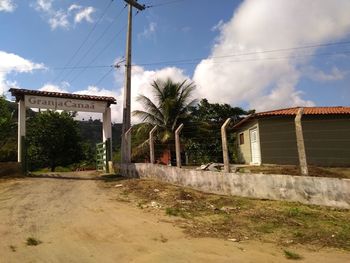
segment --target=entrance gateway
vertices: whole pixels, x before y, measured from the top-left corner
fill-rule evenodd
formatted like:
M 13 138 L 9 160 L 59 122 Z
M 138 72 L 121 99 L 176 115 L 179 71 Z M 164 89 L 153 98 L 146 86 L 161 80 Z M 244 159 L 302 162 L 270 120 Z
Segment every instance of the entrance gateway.
M 105 162 L 104 170 L 109 171 L 109 163 L 112 159 L 112 136 L 111 113 L 110 104 L 116 104 L 116 99 L 112 97 L 98 96 L 84 95 L 64 93 L 21 89 L 15 89 L 13 88 L 9 90 L 14 97 L 15 97 L 18 104 L 18 162 L 21 163 L 23 168 L 26 169 L 26 156 L 25 152 L 26 130 L 26 108 L 50 109 L 55 110 L 59 110 L 83 112 L 95 112 L 103 114 L 103 142 L 105 145 L 104 157 L 102 158 Z

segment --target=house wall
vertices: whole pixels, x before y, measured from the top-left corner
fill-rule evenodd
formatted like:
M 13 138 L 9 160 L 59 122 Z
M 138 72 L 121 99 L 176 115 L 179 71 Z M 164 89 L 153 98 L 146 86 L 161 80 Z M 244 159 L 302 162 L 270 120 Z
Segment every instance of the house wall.
M 303 115 L 301 122 L 302 124 L 307 159 L 308 165 L 327 166 L 350 166 L 350 116 L 328 115 L 321 115 L 317 116 Z M 254 127 L 258 126 L 262 164 L 285 164 L 298 165 L 299 163 L 296 139 L 294 116 L 278 116 L 274 117 L 265 117 L 246 124 L 237 132 L 238 137 L 242 131 L 244 134 L 245 144 L 236 146 L 241 154 L 243 163 L 250 163 L 251 159 L 250 138 L 249 130 Z
M 260 146 L 261 150 L 262 164 L 285 164 L 296 165 L 299 163 L 297 147 L 295 129 L 294 116 L 289 117 L 283 116 L 284 117 L 277 116 L 275 117 L 268 117 L 259 119 Z
M 350 116 L 329 115 L 325 116 L 306 116 L 304 115 L 302 119 L 302 123 L 305 146 L 308 164 L 312 165 L 331 166 L 350 166 Z
M 257 120 L 253 120 L 245 125 L 239 130 L 237 132 L 237 136 L 236 145 L 238 152 L 238 159 L 240 163 L 245 163 L 249 164 L 252 160 L 251 152 L 250 135 L 250 129 L 257 127 L 259 129 Z M 239 144 L 239 134 L 240 134 L 243 133 L 244 135 L 244 144 Z

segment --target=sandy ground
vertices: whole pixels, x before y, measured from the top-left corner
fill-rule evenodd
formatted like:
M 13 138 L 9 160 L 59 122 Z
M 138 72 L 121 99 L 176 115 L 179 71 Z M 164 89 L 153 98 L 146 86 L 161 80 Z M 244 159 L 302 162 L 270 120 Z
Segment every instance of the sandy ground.
M 119 201 L 113 188 L 103 188 L 103 181 L 48 178 L 25 178 L 23 179 L 0 180 L 0 262 L 131 262 L 291 262 L 285 258 L 282 248 L 275 245 L 255 241 L 235 242 L 217 239 L 201 238 L 191 238 L 185 235 L 180 228 L 176 227 L 166 215 L 155 215 L 142 210 L 128 203 Z M 350 262 L 350 253 L 337 250 L 324 249 L 317 251 L 294 246 L 292 250 L 303 256 L 302 262 Z M 27 237 L 33 237 L 43 242 L 37 246 L 26 246 Z

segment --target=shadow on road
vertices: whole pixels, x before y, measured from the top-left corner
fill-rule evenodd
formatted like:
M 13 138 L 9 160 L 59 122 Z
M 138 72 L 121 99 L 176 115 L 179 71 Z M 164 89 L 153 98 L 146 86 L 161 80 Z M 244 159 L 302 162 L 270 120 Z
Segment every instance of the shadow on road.
M 27 177 L 34 178 L 42 178 L 55 179 L 76 180 L 102 180 L 107 182 L 124 180 L 125 178 L 120 175 L 110 174 L 104 174 L 100 175 L 92 174 L 86 174 L 79 172 L 73 172 L 69 173 L 55 173 L 31 174 L 27 175 Z

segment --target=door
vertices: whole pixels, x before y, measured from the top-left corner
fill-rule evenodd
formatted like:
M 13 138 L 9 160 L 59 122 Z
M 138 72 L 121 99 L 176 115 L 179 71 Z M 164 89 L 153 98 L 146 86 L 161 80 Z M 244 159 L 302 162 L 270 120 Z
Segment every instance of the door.
M 251 150 L 252 160 L 251 164 L 255 164 L 260 165 L 261 163 L 260 145 L 259 139 L 258 132 L 257 128 L 255 128 L 250 130 L 250 134 Z

